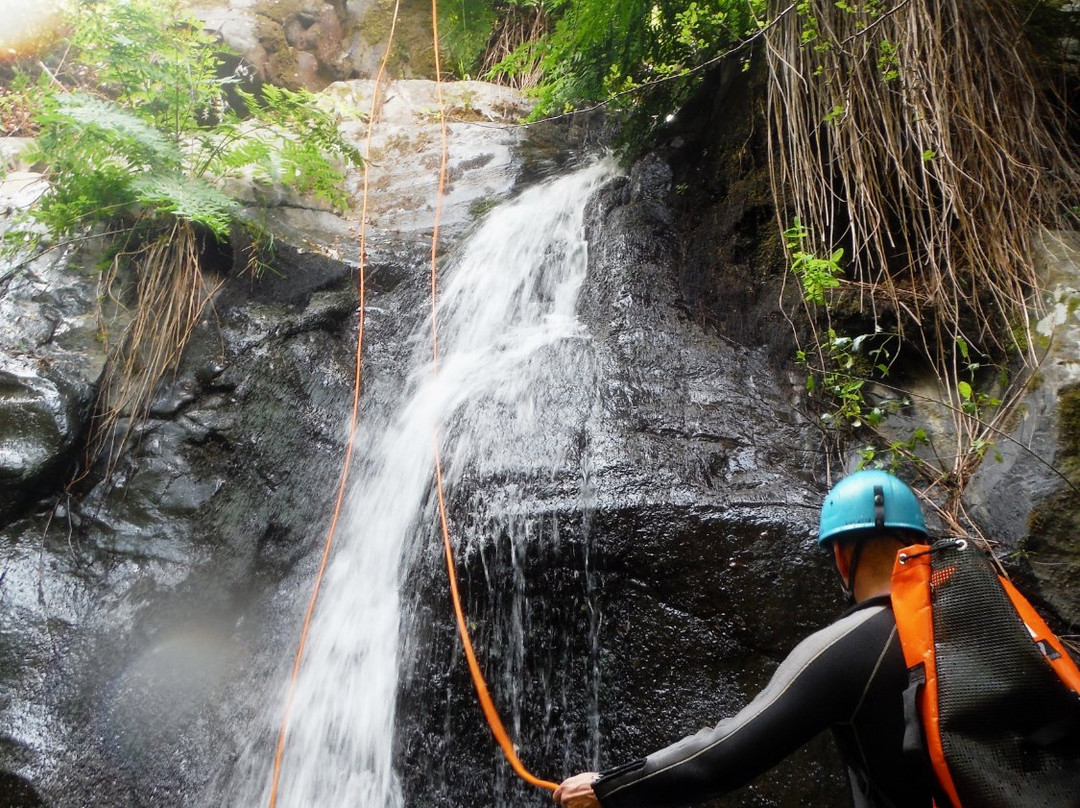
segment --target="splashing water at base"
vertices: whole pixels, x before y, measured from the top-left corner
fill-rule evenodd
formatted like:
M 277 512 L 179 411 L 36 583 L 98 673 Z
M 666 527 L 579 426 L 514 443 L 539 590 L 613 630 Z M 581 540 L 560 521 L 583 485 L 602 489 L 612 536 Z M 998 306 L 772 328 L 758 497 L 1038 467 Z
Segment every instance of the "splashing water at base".
M 414 376 L 389 423 L 360 425 L 379 437 L 370 456 L 359 460 L 351 485 L 351 495 L 319 603 L 295 695 L 277 799 L 279 807 L 346 806 L 393 808 L 402 804 L 401 786 L 392 766 L 395 702 L 398 683 L 401 584 L 414 548 L 437 540 L 430 521 L 436 428 L 441 431 L 447 485 L 452 485 L 464 466 L 497 449 L 496 441 L 511 439 L 500 425 L 484 422 L 485 400 L 523 407 L 531 390 L 544 383 L 544 362 L 529 361 L 546 347 L 584 335 L 575 315 L 577 296 L 586 273 L 587 251 L 582 235 L 584 205 L 594 190 L 614 175 L 613 165 L 604 161 L 531 189 L 492 211 L 448 268 L 438 310 L 439 362 L 432 372 L 430 320 L 415 332 Z M 267 762 L 241 761 L 237 769 L 258 770 L 248 783 L 230 789 L 231 804 L 249 806 L 268 803 Z

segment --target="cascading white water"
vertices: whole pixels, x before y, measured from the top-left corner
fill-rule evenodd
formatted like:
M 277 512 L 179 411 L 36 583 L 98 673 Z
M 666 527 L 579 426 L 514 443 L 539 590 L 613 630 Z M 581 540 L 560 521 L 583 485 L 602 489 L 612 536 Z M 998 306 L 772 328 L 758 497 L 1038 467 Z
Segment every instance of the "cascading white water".
M 493 210 L 447 268 L 438 310 L 439 362 L 432 369 L 430 320 L 416 332 L 415 368 L 404 396 L 386 424 L 361 424 L 380 435 L 370 455 L 358 461 L 352 482 L 350 499 L 320 599 L 295 695 L 277 800 L 281 808 L 337 807 L 393 808 L 402 804 L 401 788 L 392 766 L 395 701 L 398 683 L 401 586 L 410 545 L 438 540 L 436 535 L 413 536 L 429 527 L 435 432 L 439 428 L 449 485 L 467 464 L 481 462 L 499 431 L 474 417 L 491 400 L 527 412 L 530 390 L 545 381 L 537 377 L 545 363 L 529 360 L 547 346 L 584 335 L 575 315 L 577 296 L 587 270 L 582 211 L 591 192 L 613 175 L 613 166 L 604 161 L 528 190 Z M 237 805 L 266 804 L 266 762 L 256 784 L 231 790 L 230 801 Z M 455 416 L 465 408 L 473 412 L 465 427 Z

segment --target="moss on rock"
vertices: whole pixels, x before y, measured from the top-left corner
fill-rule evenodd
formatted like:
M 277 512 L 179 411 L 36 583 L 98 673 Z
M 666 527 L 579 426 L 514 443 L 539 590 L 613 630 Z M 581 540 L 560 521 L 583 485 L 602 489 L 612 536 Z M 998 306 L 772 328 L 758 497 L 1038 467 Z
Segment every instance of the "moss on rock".
M 435 66 L 430 5 L 426 0 L 402 0 L 391 52 L 387 65 L 389 74 L 398 78 L 435 78 Z M 394 12 L 395 3 L 390 0 L 376 0 L 359 22 L 359 28 L 366 43 L 383 49 L 388 39 Z
M 1058 450 L 1054 466 L 1069 482 L 1033 507 L 1028 520 L 1029 534 L 1022 547 L 1029 560 L 1046 597 L 1069 623 L 1080 626 L 1080 539 L 1080 458 L 1080 384 L 1063 389 L 1058 395 Z

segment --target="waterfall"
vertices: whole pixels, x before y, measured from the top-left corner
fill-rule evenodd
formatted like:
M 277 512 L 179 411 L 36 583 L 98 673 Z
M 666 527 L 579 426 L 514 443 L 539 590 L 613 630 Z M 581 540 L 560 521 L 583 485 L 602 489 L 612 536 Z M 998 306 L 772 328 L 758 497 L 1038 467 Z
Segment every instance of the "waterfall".
M 444 268 L 438 312 L 439 358 L 435 368 L 431 361 L 431 319 L 414 332 L 413 366 L 400 403 L 388 410 L 386 423 L 361 423 L 360 429 L 379 436 L 354 468 L 348 503 L 318 605 L 294 700 L 277 801 L 281 808 L 348 806 L 395 808 L 403 803 L 401 783 L 391 764 L 403 627 L 409 624 L 402 612 L 402 583 L 417 549 L 439 541 L 432 519 L 434 436 L 438 428 L 447 484 L 452 489 L 466 469 L 499 467 L 501 452 L 512 451 L 526 433 L 541 433 L 551 425 L 536 414 L 534 390 L 551 385 L 545 374 L 573 372 L 544 354 L 560 344 L 587 338 L 574 310 L 588 263 L 583 233 L 584 205 L 594 190 L 614 174 L 606 160 L 531 188 L 492 210 Z M 267 761 L 253 784 L 230 791 L 229 800 L 238 805 L 267 804 Z M 267 709 L 280 716 L 280 703 L 268 699 Z

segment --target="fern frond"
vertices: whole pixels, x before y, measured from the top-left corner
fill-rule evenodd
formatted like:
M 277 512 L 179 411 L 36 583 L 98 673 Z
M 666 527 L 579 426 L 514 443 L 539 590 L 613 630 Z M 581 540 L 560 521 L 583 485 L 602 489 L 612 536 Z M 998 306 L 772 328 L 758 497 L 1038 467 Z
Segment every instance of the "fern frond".
M 43 115 L 40 121 L 42 127 L 76 131 L 85 136 L 96 138 L 110 145 L 116 154 L 135 163 L 180 165 L 181 157 L 177 145 L 151 124 L 129 111 L 110 101 L 79 92 L 57 94 L 54 107 Z
M 176 173 L 151 172 L 138 177 L 131 183 L 141 203 L 150 206 L 160 214 L 166 214 L 207 227 L 220 242 L 228 238 L 233 212 L 237 206 L 237 202 L 216 188 L 199 179 Z

